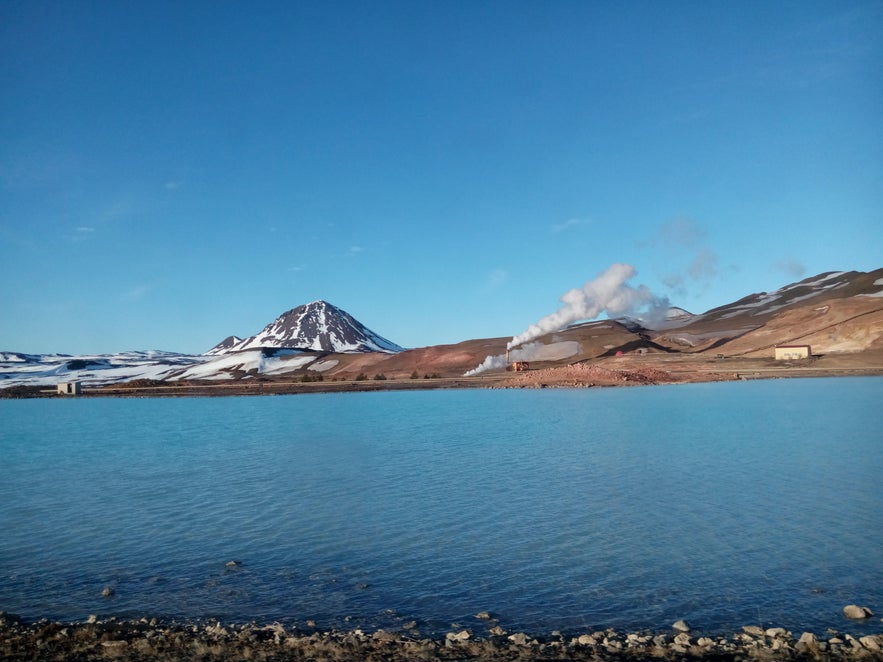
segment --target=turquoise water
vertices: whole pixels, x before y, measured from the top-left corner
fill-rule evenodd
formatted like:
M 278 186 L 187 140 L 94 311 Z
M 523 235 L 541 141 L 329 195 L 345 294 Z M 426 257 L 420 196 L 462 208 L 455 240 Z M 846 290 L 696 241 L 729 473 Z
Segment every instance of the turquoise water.
M 439 633 L 455 623 L 483 631 L 475 613 L 490 610 L 508 630 L 664 629 L 681 617 L 706 632 L 728 632 L 747 624 L 775 624 L 799 631 L 833 627 L 855 632 L 880 632 L 879 617 L 865 623 L 846 622 L 839 610 L 853 602 L 883 613 L 883 378 L 840 378 L 582 390 L 473 390 L 178 399 L 68 399 L 0 401 L 0 609 L 31 618 L 82 620 L 89 614 L 300 623 L 312 618 L 321 627 L 395 627 L 415 619 L 423 633 Z

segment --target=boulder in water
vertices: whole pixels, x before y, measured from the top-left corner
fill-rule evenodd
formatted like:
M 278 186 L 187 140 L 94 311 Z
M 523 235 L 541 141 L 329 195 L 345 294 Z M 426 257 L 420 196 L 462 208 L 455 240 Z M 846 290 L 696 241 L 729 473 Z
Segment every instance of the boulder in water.
M 847 618 L 861 620 L 859 619 L 864 619 L 874 615 L 872 611 L 866 607 L 863 607 L 855 605 L 848 605 L 843 608 L 843 613 Z
M 672 624 L 672 629 L 681 632 L 690 632 L 691 628 L 689 624 L 684 620 L 679 620 Z

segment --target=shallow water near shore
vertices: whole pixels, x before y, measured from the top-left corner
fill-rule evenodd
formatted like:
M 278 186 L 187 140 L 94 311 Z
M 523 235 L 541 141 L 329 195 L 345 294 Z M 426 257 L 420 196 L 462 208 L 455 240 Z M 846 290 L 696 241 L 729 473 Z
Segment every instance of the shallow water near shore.
M 415 620 L 423 633 L 442 633 L 455 623 L 481 631 L 475 613 L 488 610 L 506 629 L 539 632 L 599 629 L 660 630 L 683 617 L 705 632 L 727 632 L 751 623 L 814 631 L 879 632 L 883 601 L 883 378 L 837 378 L 579 390 L 470 390 L 178 399 L 0 400 L 0 609 L 33 619 L 84 620 L 88 614 L 299 623 L 312 619 L 319 627 L 390 628 Z M 864 622 L 846 621 L 840 609 L 851 602 L 871 607 L 879 616 Z

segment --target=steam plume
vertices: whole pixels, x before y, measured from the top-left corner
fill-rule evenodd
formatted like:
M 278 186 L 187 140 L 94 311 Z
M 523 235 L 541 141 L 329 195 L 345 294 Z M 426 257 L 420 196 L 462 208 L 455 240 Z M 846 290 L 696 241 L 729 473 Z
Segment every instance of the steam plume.
M 487 370 L 494 369 L 502 369 L 507 367 L 506 355 L 495 355 L 493 356 L 487 356 L 483 362 L 474 368 L 463 374 L 467 377 L 477 375 Z
M 610 316 L 620 316 L 648 309 L 651 314 L 667 307 L 667 301 L 657 298 L 644 286 L 632 287 L 626 283 L 636 275 L 636 270 L 631 265 L 619 263 L 612 265 L 593 280 L 589 281 L 581 288 L 575 288 L 565 293 L 561 298 L 564 305 L 557 311 L 532 324 L 523 332 L 512 339 L 507 345 L 508 350 L 547 333 L 559 330 L 574 322 L 592 319 L 606 311 Z
M 507 345 L 507 349 L 511 350 L 545 334 L 557 331 L 574 322 L 593 319 L 605 311 L 612 317 L 641 314 L 643 319 L 649 322 L 651 318 L 662 318 L 668 306 L 668 300 L 655 297 L 646 286 L 631 287 L 627 282 L 636 275 L 636 270 L 631 265 L 618 263 L 612 265 L 594 279 L 579 288 L 575 288 L 565 293 L 561 298 L 563 305 L 555 312 L 544 317 L 513 338 Z M 478 374 L 486 370 L 506 367 L 506 356 L 487 356 L 483 363 L 466 373 L 467 376 Z M 524 348 L 524 358 L 513 355 L 516 360 L 528 360 L 529 348 Z

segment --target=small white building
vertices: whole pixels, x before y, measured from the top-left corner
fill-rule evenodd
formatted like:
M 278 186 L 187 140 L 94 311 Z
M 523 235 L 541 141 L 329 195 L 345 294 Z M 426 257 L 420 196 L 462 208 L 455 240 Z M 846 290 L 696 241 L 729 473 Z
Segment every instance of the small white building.
M 77 380 L 72 382 L 62 382 L 57 385 L 57 394 L 62 395 L 78 395 L 82 393 L 81 383 Z
M 775 360 L 794 360 L 807 359 L 812 356 L 810 345 L 780 345 L 775 347 Z

